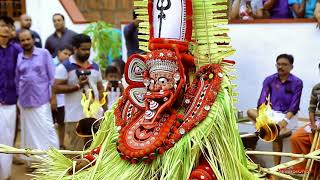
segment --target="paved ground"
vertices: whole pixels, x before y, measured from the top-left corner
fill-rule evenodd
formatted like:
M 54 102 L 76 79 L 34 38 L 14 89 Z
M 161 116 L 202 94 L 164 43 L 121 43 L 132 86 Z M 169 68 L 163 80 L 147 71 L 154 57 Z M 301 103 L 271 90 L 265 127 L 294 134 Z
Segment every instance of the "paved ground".
M 24 164 L 20 165 L 13 164 L 12 169 L 11 177 L 10 180 L 31 180 L 31 178 L 32 177 L 25 175 L 29 173 L 27 172 L 26 171 L 26 166 Z M 18 131 L 17 138 L 17 140 L 15 146 L 18 147 L 20 146 L 20 131 Z M 16 154 L 14 159 L 19 159 L 17 155 Z
M 26 175 L 27 172 L 24 170 L 26 170 L 25 165 L 13 165 L 12 172 L 12 176 L 10 180 L 31 180 L 31 177 Z

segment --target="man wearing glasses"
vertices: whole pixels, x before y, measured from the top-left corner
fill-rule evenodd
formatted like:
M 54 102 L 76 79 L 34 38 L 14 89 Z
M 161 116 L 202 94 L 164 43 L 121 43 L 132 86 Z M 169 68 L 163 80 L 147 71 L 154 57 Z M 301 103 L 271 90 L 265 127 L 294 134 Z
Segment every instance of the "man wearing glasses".
M 16 109 L 17 97 L 15 79 L 15 71 L 18 53 L 22 51 L 21 47 L 9 39 L 12 38 L 12 29 L 14 25 L 13 19 L 7 16 L 0 16 L 0 118 L 1 116 L 0 125 L 0 144 L 4 144 L 9 146 L 13 146 L 15 130 L 16 118 Z M 11 174 L 12 155 L 0 154 L 0 179 L 9 179 Z
M 279 125 L 280 129 L 280 136 L 273 143 L 273 151 L 277 152 L 281 152 L 283 144 L 282 140 L 281 135 L 292 130 L 296 128 L 297 124 L 297 120 L 295 116 L 299 110 L 300 100 L 302 92 L 303 84 L 302 80 L 290 73 L 293 68 L 294 59 L 292 55 L 285 54 L 281 54 L 276 58 L 276 63 L 277 73 L 269 76 L 264 80 L 262 89 L 259 100 L 258 99 L 257 107 L 266 102 L 268 96 L 271 103 L 272 111 L 267 115 Z M 257 109 L 250 109 L 247 113 L 249 118 L 255 121 L 258 115 Z M 274 164 L 277 165 L 281 163 L 281 157 L 275 156 L 274 159 Z

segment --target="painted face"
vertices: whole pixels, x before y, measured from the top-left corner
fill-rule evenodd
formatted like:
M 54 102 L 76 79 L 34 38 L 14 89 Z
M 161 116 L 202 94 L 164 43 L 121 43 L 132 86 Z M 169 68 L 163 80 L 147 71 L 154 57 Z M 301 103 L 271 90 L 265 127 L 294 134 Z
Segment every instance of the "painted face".
M 150 79 L 147 80 L 149 85 L 147 87 L 149 92 L 145 94 L 145 99 L 146 105 L 148 109 L 145 113 L 145 118 L 148 123 L 148 121 L 153 122 L 156 116 L 157 117 L 168 109 L 170 109 L 173 102 L 173 98 L 175 93 L 177 93 L 176 90 L 177 85 L 180 78 L 178 75 L 179 79 L 177 79 L 177 73 L 179 72 L 173 72 L 161 70 L 157 70 L 150 73 L 149 76 Z
M 165 90 L 164 91 L 173 89 L 174 87 L 175 82 L 173 77 L 173 73 L 164 71 L 160 71 L 158 72 L 154 72 L 150 73 L 150 81 L 149 90 L 153 92 L 157 92 L 161 90 Z
M 159 117 L 164 114 L 172 112 L 172 107 L 180 93 L 182 89 L 182 84 L 184 81 L 179 68 L 179 62 L 178 57 L 175 52 L 170 50 L 162 49 L 160 50 L 155 50 L 149 53 L 144 57 L 131 57 L 126 65 L 126 79 L 131 81 L 128 81 L 129 87 L 129 95 L 133 102 L 136 102 L 140 109 L 144 109 L 144 119 L 141 123 L 148 126 L 152 124 L 155 125 Z

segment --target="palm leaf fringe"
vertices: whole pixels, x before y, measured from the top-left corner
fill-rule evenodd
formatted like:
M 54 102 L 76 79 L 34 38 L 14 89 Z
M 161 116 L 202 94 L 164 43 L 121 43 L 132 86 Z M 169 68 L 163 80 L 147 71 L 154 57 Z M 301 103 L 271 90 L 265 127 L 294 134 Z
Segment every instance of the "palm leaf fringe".
M 196 61 L 196 66 L 200 67 L 206 64 L 216 63 L 220 64 L 223 59 L 228 56 L 232 55 L 236 51 L 229 45 L 230 39 L 227 35 L 228 29 L 223 27 L 219 27 L 220 25 L 224 25 L 228 23 L 227 15 L 226 11 L 228 6 L 222 4 L 227 2 L 227 0 L 192 0 L 193 8 L 193 39 L 195 40 L 194 49 L 193 53 L 195 57 Z
M 135 10 L 134 10 L 138 17 L 137 18 L 142 21 L 139 25 L 139 33 L 140 35 L 138 37 L 140 41 L 139 42 L 139 49 L 140 49 L 146 52 L 149 52 L 148 46 L 148 42 L 150 38 L 149 31 L 149 25 L 148 6 L 148 0 L 135 0 L 134 3 Z

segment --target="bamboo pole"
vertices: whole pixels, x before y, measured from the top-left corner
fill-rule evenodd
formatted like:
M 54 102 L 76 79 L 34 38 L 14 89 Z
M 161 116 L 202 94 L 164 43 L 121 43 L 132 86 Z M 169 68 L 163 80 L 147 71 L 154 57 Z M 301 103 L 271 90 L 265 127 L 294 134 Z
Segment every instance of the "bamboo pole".
M 259 155 L 274 156 L 283 156 L 288 157 L 301 158 L 317 160 L 320 160 L 320 155 L 319 157 L 320 151 L 320 150 L 317 150 L 313 152 L 308 154 L 296 154 L 292 153 L 276 152 L 259 151 L 246 151 L 246 154 L 252 155 L 251 154 L 255 155 Z
M 292 176 L 285 174 L 275 171 L 269 170 L 271 169 L 264 168 L 260 168 L 261 171 L 267 173 L 267 174 L 271 174 L 278 177 L 287 179 L 292 180 L 299 180 L 297 179 L 292 177 Z
M 310 173 L 312 169 L 314 161 L 313 159 L 308 159 L 306 166 L 306 168 L 304 168 L 308 171 L 305 171 L 303 178 L 303 180 L 308 180 L 310 175 Z M 317 131 L 314 136 L 314 137 L 310 151 L 311 152 L 313 152 L 319 145 L 319 133 L 320 131 Z
M 302 162 L 306 159 L 302 158 L 298 158 L 300 159 L 297 159 L 287 162 L 280 164 L 271 168 L 268 168 L 273 171 L 278 171 L 279 169 L 283 169 L 293 166 Z
M 320 155 L 319 157 L 320 151 L 320 149 L 306 155 L 304 154 L 299 154 L 289 153 L 277 152 L 257 151 L 246 151 L 246 154 L 262 155 L 273 156 L 282 156 L 300 158 L 311 159 L 316 160 L 320 160 Z M 16 154 L 35 155 L 43 155 L 47 154 L 47 151 L 45 150 L 29 149 L 19 149 L 12 147 L 6 145 L 0 144 L 0 153 L 11 154 Z M 82 154 L 88 153 L 90 151 L 79 151 L 61 150 L 57 150 L 62 154 L 69 154 L 73 155 Z
M 8 146 L 1 144 L 0 145 L 0 153 L 9 154 L 23 154 L 27 156 L 34 155 L 46 155 L 48 151 L 47 150 L 29 149 L 20 149 Z M 74 155 L 85 154 L 89 152 L 90 151 L 79 151 L 61 150 L 56 150 L 62 154 L 69 155 Z

